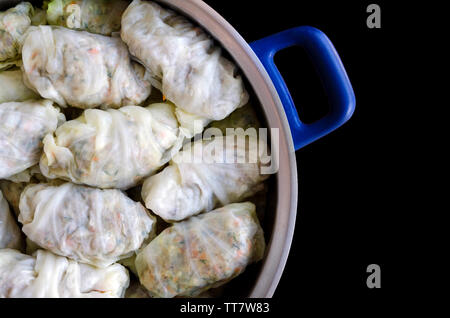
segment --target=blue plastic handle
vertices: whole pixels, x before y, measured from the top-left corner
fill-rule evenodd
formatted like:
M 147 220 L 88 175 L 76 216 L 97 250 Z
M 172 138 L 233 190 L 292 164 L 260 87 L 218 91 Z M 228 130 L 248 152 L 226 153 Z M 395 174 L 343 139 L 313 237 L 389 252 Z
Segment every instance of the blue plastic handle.
M 350 82 L 343 65 L 333 45 L 326 35 L 318 29 L 307 26 L 303 26 L 284 31 L 251 43 L 250 45 L 266 69 L 279 95 L 288 119 L 294 143 L 295 151 L 331 132 L 345 123 L 353 114 L 355 107 L 355 96 Z M 274 62 L 274 56 L 278 51 L 292 46 L 299 46 L 305 49 L 317 71 L 321 79 L 330 104 L 330 111 L 322 118 L 312 124 L 304 124 L 299 118 L 297 110 L 287 86 Z

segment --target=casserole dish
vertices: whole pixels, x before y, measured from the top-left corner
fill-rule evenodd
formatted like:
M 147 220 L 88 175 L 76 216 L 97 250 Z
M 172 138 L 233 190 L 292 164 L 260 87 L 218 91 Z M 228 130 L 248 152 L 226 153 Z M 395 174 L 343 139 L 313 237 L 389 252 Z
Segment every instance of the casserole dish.
M 161 5 L 166 6 L 189 18 L 208 32 L 219 43 L 240 68 L 247 82 L 247 87 L 255 101 L 259 101 L 259 106 L 255 105 L 270 132 L 272 160 L 276 160 L 277 172 L 271 179 L 267 210 L 262 224 L 266 234 L 267 250 L 263 261 L 248 268 L 246 272 L 234 280 L 225 287 L 225 295 L 252 297 L 272 297 L 280 279 L 288 257 L 294 231 L 297 208 L 298 189 L 295 151 L 324 136 L 342 125 L 352 116 L 355 106 L 355 97 L 348 77 L 338 55 L 329 39 L 320 31 L 314 28 L 305 26 L 291 29 L 248 44 L 232 26 L 210 7 L 201 0 L 157 0 Z M 330 110 L 324 117 L 311 124 L 305 124 L 300 120 L 292 98 L 282 77 L 275 65 L 273 59 L 276 52 L 294 45 L 304 48 L 317 70 L 329 99 Z M 0 1 L 0 10 L 3 10 L 21 1 Z

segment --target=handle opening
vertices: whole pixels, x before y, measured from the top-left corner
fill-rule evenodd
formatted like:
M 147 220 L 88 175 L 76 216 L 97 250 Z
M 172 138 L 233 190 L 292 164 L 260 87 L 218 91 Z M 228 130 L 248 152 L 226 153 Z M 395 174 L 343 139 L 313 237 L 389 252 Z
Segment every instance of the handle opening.
M 278 51 L 274 56 L 274 62 L 283 77 L 290 92 L 298 113 L 300 121 L 305 124 L 311 124 L 319 120 L 324 117 L 329 113 L 330 109 L 329 99 L 324 87 L 323 83 L 306 50 L 299 46 L 295 45 Z

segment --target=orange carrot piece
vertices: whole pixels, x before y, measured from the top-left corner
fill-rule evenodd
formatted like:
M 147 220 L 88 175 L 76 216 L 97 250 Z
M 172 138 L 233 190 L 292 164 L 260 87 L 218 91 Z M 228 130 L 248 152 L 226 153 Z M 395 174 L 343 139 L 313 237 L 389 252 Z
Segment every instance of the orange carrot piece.
M 99 50 L 96 48 L 92 48 L 88 50 L 89 53 L 94 55 L 99 53 Z

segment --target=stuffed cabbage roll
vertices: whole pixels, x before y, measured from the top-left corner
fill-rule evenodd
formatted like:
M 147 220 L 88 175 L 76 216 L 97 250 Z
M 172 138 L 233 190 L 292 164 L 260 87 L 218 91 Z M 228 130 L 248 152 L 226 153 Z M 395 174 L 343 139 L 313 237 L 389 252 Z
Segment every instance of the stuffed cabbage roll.
M 0 191 L 0 249 L 6 248 L 10 248 L 19 250 L 23 249 L 24 245 L 23 239 L 19 228 L 12 214 L 11 213 L 7 202 L 3 196 L 2 191 Z
M 53 102 L 46 100 L 31 100 L 23 102 L 0 103 L 0 179 L 7 178 L 20 172 L 38 163 L 42 150 L 42 141 L 45 135 L 56 130 L 58 124 L 65 120 L 64 115 L 60 113 L 59 109 L 53 106 Z
M 20 47 L 25 33 L 31 24 L 31 18 L 33 14 L 33 8 L 31 4 L 27 2 L 22 2 L 16 6 L 3 12 L 0 12 L 0 62 L 17 58 L 20 54 Z
M 62 178 L 80 184 L 80 183 L 102 188 L 114 188 L 125 189 L 133 187 L 170 160 L 172 151 L 178 150 L 183 139 L 179 133 L 178 124 L 173 112 L 173 106 L 166 104 L 154 104 L 147 107 L 131 106 L 122 107 L 118 110 L 87 110 L 76 120 L 68 121 L 57 129 L 54 137 L 51 133 L 44 138 L 44 153 L 40 162 L 41 171 L 48 178 Z
M 127 270 L 118 263 L 102 269 L 79 263 L 43 250 L 39 250 L 31 256 L 19 252 L 11 249 L 2 249 L 0 253 L 0 298 L 114 298 L 123 297 L 126 289 L 129 284 L 129 276 Z
M 31 90 L 24 84 L 21 70 L 12 70 L 10 71 L 6 71 L 0 72 L 0 103 L 11 102 L 13 101 L 20 102 L 31 99 L 38 99 L 39 97 L 35 92 Z
M 150 1 L 135 0 L 129 6 L 122 17 L 121 37 L 128 46 L 131 54 L 144 64 L 151 74 L 153 85 L 162 91 L 166 98 L 187 113 L 206 119 L 207 121 L 220 120 L 226 117 L 237 108 L 246 104 L 248 100 L 248 95 L 244 87 L 241 77 L 236 75 L 236 66 L 231 62 L 222 56 L 221 51 L 204 31 L 193 25 L 185 18 Z
M 222 285 L 243 272 L 248 264 L 262 259 L 265 245 L 262 229 L 256 216 L 254 204 L 246 202 L 231 204 L 206 214 L 196 216 L 167 228 L 152 241 L 136 258 L 136 265 L 141 284 L 145 286 L 152 297 L 196 296 L 208 289 Z
M 52 100 L 62 106 L 71 106 L 85 109 L 101 106 L 105 108 L 117 108 L 130 104 L 137 105 L 144 101 L 150 94 L 151 87 L 147 81 L 139 77 L 144 74 L 143 67 L 131 61 L 126 45 L 118 38 L 102 36 L 80 31 L 75 31 L 60 27 L 40 26 L 38 27 L 30 27 L 24 42 L 22 52 L 24 78 L 27 85 L 32 88 L 45 98 Z
M 113 32 L 120 30 L 121 18 L 123 12 L 129 4 L 128 1 L 118 0 L 53 0 L 48 3 L 47 15 L 48 23 L 52 25 L 58 25 L 73 29 L 79 29 L 88 31 L 94 33 L 105 35 L 109 35 Z
M 142 197 L 147 208 L 167 221 L 179 221 L 196 214 L 209 211 L 217 206 L 242 201 L 263 188 L 262 182 L 269 176 L 260 173 L 261 162 L 258 154 L 266 152 L 262 149 L 258 149 L 258 140 L 254 137 L 236 136 L 236 140 L 224 137 L 217 137 L 211 141 L 201 140 L 194 143 L 189 147 L 175 155 L 170 165 L 161 172 L 146 179 L 142 189 Z M 259 147 L 267 147 L 261 143 Z
M 59 186 L 53 186 L 46 184 L 28 185 L 21 194 L 19 207 L 20 211 L 19 220 L 23 225 L 22 230 L 31 240 L 40 246 L 57 254 L 84 263 L 100 267 L 105 267 L 121 259 L 131 256 L 149 236 L 154 235 L 155 221 L 141 203 L 132 201 L 122 191 L 113 189 L 103 190 L 66 183 Z

